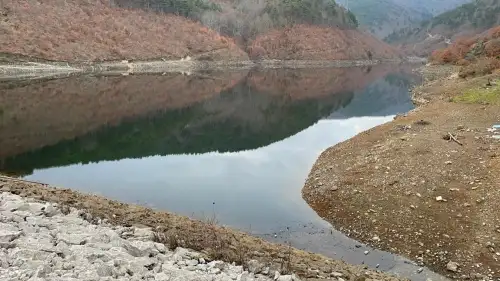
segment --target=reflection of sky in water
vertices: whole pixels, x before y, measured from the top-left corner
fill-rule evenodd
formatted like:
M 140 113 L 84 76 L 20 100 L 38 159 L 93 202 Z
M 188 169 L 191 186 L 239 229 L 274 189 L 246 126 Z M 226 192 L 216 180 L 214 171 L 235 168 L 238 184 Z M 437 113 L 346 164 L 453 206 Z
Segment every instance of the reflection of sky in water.
M 322 120 L 302 132 L 281 141 L 259 149 L 234 153 L 210 153 L 195 155 L 180 155 L 158 156 L 139 159 L 128 159 L 37 170 L 27 178 L 92 193 L 100 194 L 111 198 L 153 207 L 195 217 L 211 216 L 214 201 L 217 216 L 221 223 L 255 231 L 270 231 L 277 228 L 302 222 L 324 223 L 302 199 L 300 190 L 313 164 L 321 152 L 332 145 L 347 139 L 362 131 L 391 120 L 392 116 L 386 117 L 359 117 L 341 120 Z

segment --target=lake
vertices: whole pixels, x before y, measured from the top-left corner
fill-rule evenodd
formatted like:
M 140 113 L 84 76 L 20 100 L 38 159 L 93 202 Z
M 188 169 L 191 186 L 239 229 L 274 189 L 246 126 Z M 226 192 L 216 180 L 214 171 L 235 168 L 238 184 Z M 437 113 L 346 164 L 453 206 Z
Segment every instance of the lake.
M 363 263 L 375 268 L 405 275 L 415 280 L 425 280 L 432 272 L 415 273 L 419 267 L 393 254 L 371 249 L 341 234 L 320 218 L 301 197 L 301 189 L 313 164 L 322 151 L 363 131 L 391 120 L 396 115 L 413 109 L 409 94 L 410 87 L 421 82 L 421 78 L 411 71 L 412 65 L 384 65 L 374 67 L 331 69 L 310 69 L 252 70 L 225 72 L 206 72 L 187 75 L 180 74 L 113 76 L 79 76 L 48 80 L 12 81 L 0 83 L 0 172 L 50 184 L 201 219 L 215 217 L 221 223 L 276 242 L 289 243 L 298 248 L 318 252 L 356 264 Z

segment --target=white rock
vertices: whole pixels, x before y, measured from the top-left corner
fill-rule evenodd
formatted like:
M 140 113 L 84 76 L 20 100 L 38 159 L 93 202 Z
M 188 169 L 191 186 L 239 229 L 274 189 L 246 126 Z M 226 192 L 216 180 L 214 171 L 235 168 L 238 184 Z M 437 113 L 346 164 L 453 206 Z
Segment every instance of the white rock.
M 112 226 L 104 223 L 95 225 L 84 220 L 89 219 L 95 222 L 101 219 L 92 217 L 88 212 L 72 209 L 68 215 L 62 214 L 56 204 L 33 202 L 8 193 L 1 193 L 0 198 L 0 280 L 28 280 L 32 281 L 45 280 L 99 280 L 104 281 L 109 280 L 200 281 L 270 281 L 272 278 L 244 271 L 242 266 L 215 261 L 206 264 L 200 253 L 179 247 L 173 253 L 160 243 L 154 243 L 151 229 L 143 228 Z M 298 281 L 295 275 L 281 275 L 277 273 L 276 280 L 285 281 Z M 255 264 L 254 272 L 269 272 L 269 268 L 265 267 L 257 261 L 251 261 Z
M 331 275 L 333 277 L 338 277 L 336 278 L 341 277 L 344 275 L 342 273 L 336 272 L 332 272 Z
M 159 273 L 155 275 L 155 279 L 153 280 L 158 281 L 170 281 L 170 278 L 166 273 L 162 272 L 160 273 Z
M 44 207 L 43 210 L 43 214 L 48 217 L 52 217 L 60 213 L 60 211 L 51 204 L 47 203 Z
M 449 261 L 446 266 L 446 267 L 448 271 L 457 272 L 458 270 L 459 264 L 455 262 L 451 261 Z
M 261 269 L 265 266 L 263 264 L 256 260 L 251 260 L 247 262 L 248 271 L 255 274 L 259 273 L 263 270 Z
M 277 280 L 280 281 L 293 281 L 292 276 L 290 275 L 282 275 L 280 276 L 279 276 Z
M 113 267 L 112 269 L 109 265 L 103 264 L 99 266 L 98 266 L 96 270 L 97 274 L 101 277 L 105 277 L 112 276 L 113 274 Z

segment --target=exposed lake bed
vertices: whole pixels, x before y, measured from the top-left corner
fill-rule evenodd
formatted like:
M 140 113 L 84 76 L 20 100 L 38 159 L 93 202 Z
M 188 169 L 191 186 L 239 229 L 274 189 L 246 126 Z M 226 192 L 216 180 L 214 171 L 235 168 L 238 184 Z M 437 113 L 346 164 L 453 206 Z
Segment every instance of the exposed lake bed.
M 405 68 L 375 66 L 349 69 L 295 70 L 271 70 L 259 72 L 182 76 L 75 77 L 29 85 L 3 93 L 2 98 L 9 97 L 12 112 L 16 112 L 15 107 L 34 110 L 29 114 L 16 114 L 16 123 L 3 118 L 2 138 L 6 144 L 24 140 L 24 146 L 7 146 L 13 150 L 3 150 L 2 171 L 29 179 L 60 186 L 201 219 L 215 215 L 221 223 L 276 242 L 289 243 L 295 247 L 402 275 L 417 280 L 425 280 L 429 272 L 398 257 L 366 247 L 334 230 L 316 215 L 300 196 L 300 190 L 314 161 L 324 149 L 374 126 L 390 121 L 397 114 L 413 109 L 407 90 L 420 79 Z M 56 94 L 51 102 L 29 106 L 29 95 L 37 95 L 36 91 Z M 37 134 L 21 127 L 43 121 L 48 126 Z M 61 99 L 69 90 L 76 92 L 70 99 Z M 55 101 L 60 112 L 47 110 Z M 60 134 L 56 139 L 48 136 L 51 129 Z M 155 102 L 154 97 L 168 97 L 161 103 Z M 126 91 L 128 100 L 116 101 Z M 113 104 L 120 104 L 120 110 L 113 113 Z M 176 91 L 167 92 L 174 84 L 179 86 Z M 24 97 L 25 104 L 13 103 Z M 88 107 L 79 114 L 79 105 Z M 3 130 L 11 126 L 17 130 Z M 144 108 L 135 112 L 128 109 Z M 60 119 L 66 115 L 73 119 Z

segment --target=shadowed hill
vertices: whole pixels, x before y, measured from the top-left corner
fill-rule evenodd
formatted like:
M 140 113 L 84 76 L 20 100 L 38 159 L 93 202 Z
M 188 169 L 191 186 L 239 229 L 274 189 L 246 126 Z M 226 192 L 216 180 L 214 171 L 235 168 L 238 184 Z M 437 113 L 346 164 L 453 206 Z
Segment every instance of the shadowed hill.
M 499 24 L 500 24 L 500 0 L 479 0 L 465 4 L 457 8 L 439 15 L 416 26 L 409 27 L 395 32 L 388 36 L 385 41 L 398 46 L 406 53 L 411 55 L 428 56 L 434 50 L 445 47 L 451 42 L 462 37 L 469 37 L 480 33 Z

